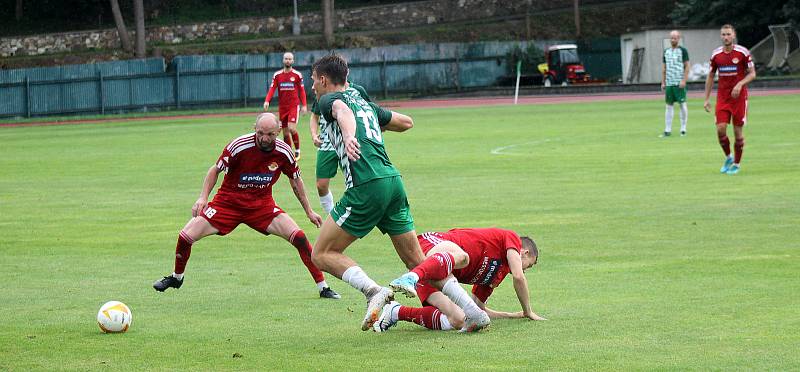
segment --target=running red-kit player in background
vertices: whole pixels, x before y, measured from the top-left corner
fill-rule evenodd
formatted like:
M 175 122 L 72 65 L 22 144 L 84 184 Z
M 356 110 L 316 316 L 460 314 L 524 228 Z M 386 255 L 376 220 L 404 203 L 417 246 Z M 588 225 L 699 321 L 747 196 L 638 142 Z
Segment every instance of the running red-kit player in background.
M 312 210 L 307 199 L 297 163 L 288 145 L 276 138 L 280 131 L 279 123 L 272 113 L 263 113 L 256 118 L 255 132 L 243 135 L 233 140 L 224 148 L 215 165 L 210 167 L 204 180 L 200 196 L 192 208 L 192 218 L 180 232 L 176 248 L 174 272 L 155 282 L 152 287 L 162 292 L 171 287 L 178 288 L 182 286 L 185 267 L 190 256 L 192 245 L 197 241 L 211 234 L 226 235 L 242 223 L 265 235 L 273 234 L 282 237 L 293 245 L 316 283 L 321 298 L 339 298 L 338 294 L 329 288 L 322 273 L 311 261 L 312 247 L 303 231 L 292 218 L 279 207 L 272 198 L 272 188 L 282 173 L 287 176 L 296 197 L 301 204 L 310 222 L 319 228 L 322 218 Z M 223 182 L 210 204 L 208 198 L 221 172 L 225 172 Z
M 720 34 L 723 45 L 713 51 L 710 62 L 711 69 L 705 83 L 705 97 L 704 108 L 709 113 L 711 108 L 709 99 L 714 79 L 715 72 L 719 74 L 715 115 L 718 139 L 726 158 L 720 172 L 731 175 L 739 172 L 745 141 L 743 134 L 743 129 L 746 123 L 748 107 L 748 99 L 747 85 L 756 78 L 756 73 L 753 60 L 748 49 L 734 43 L 736 36 L 734 27 L 727 24 L 721 27 Z M 730 141 L 727 135 L 727 127 L 729 123 L 733 124 L 735 137 L 734 150 L 734 156 L 731 156 Z
M 307 111 L 307 105 L 306 92 L 304 88 L 302 74 L 298 71 L 292 68 L 294 61 L 294 57 L 292 53 L 286 52 L 283 57 L 283 62 L 284 68 L 274 73 L 272 81 L 263 106 L 264 111 L 268 111 L 270 101 L 277 89 L 279 101 L 279 117 L 283 133 L 284 142 L 295 148 L 295 156 L 299 161 L 300 153 L 300 143 L 297 128 L 297 123 L 300 110 L 305 114 Z

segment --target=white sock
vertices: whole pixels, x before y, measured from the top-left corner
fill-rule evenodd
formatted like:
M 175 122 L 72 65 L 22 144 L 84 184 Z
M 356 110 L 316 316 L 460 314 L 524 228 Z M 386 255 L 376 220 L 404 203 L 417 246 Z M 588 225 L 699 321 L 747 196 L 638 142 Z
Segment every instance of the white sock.
M 462 308 L 467 316 L 474 317 L 482 311 L 476 304 L 454 277 L 448 279 L 442 289 L 441 292 L 451 299 L 455 304 Z
M 440 322 L 441 330 L 445 331 L 450 330 L 453 328 L 448 319 L 444 314 L 440 315 Z
M 329 287 L 324 279 L 323 281 L 316 283 L 317 285 L 318 291 L 320 291 L 321 292 L 324 288 Z
M 183 273 L 179 274 L 177 274 L 173 272 L 172 275 L 174 277 L 179 280 L 182 280 L 184 275 Z
M 664 131 L 668 133 L 671 132 L 671 128 L 674 115 L 674 106 L 672 105 L 666 105 L 665 118 L 665 129 Z
M 362 292 L 365 296 L 369 297 L 381 289 L 379 285 L 367 276 L 367 275 L 359 266 L 353 266 L 344 271 L 341 279 L 353 287 Z
M 688 111 L 687 104 L 688 103 L 684 102 L 680 104 L 680 114 L 681 128 L 681 132 L 685 132 L 688 119 Z
M 326 213 L 330 214 L 331 210 L 333 209 L 334 203 L 333 197 L 331 192 L 329 190 L 328 194 L 320 197 L 320 202 L 323 209 Z
M 401 307 L 402 306 L 396 306 L 391 310 L 391 314 L 390 316 L 392 321 L 395 322 L 399 321 L 399 311 Z

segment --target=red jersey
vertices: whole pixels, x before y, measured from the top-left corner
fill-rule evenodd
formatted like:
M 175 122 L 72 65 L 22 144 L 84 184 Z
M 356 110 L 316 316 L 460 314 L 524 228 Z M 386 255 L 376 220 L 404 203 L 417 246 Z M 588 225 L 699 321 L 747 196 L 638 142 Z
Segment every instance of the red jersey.
M 302 74 L 294 68 L 287 72 L 282 69 L 274 73 L 272 82 L 264 102 L 270 101 L 276 89 L 278 90 L 279 106 L 280 109 L 290 109 L 296 107 L 301 102 L 304 107 L 307 103 Z
M 281 173 L 293 179 L 299 178 L 300 172 L 292 151 L 286 143 L 276 138 L 274 149 L 268 153 L 259 149 L 255 140 L 255 133 L 250 133 L 236 138 L 225 147 L 216 164 L 218 169 L 226 173 L 214 200 L 223 199 L 229 203 L 245 209 L 255 209 L 274 205 L 271 192 L 272 187 L 278 179 Z
M 711 74 L 718 70 L 718 78 L 717 101 L 728 102 L 733 102 L 747 99 L 747 86 L 742 87 L 739 98 L 735 99 L 731 98 L 731 92 L 734 86 L 740 81 L 744 79 L 750 69 L 754 68 L 754 64 L 750 53 L 748 49 L 742 46 L 734 44 L 731 52 L 725 52 L 724 47 L 720 47 L 714 50 L 710 60 Z
M 453 274 L 461 283 L 474 284 L 472 292 L 484 303 L 495 287 L 499 285 L 510 271 L 507 259 L 507 250 L 512 249 L 520 253 L 522 245 L 520 238 L 514 231 L 497 228 L 469 228 L 465 229 L 452 229 L 445 233 L 425 233 L 434 234 L 441 239 L 450 241 L 460 246 L 470 257 L 470 264 L 465 268 L 453 270 Z

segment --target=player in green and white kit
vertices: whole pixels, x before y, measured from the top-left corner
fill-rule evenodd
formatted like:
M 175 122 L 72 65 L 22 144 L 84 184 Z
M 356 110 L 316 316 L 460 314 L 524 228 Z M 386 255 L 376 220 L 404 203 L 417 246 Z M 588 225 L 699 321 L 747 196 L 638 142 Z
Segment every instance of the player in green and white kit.
M 665 116 L 665 129 L 662 137 L 667 137 L 671 135 L 671 130 L 674 113 L 674 103 L 677 102 L 680 106 L 681 136 L 686 136 L 686 126 L 688 118 L 688 112 L 686 100 L 686 95 L 687 91 L 686 86 L 690 67 L 688 51 L 683 46 L 679 46 L 681 35 L 676 29 L 670 32 L 670 41 L 671 47 L 664 49 L 662 69 L 662 80 L 661 87 L 665 92 L 666 109 Z
M 312 253 L 312 259 L 317 267 L 338 277 L 363 293 L 367 299 L 367 311 L 362 322 L 362 330 L 370 329 L 378 317 L 383 306 L 394 298 L 393 290 L 378 285 L 349 257 L 343 254 L 344 250 L 357 239 L 366 235 L 375 227 L 389 235 L 399 257 L 409 270 L 421 263 L 425 257 L 417 240 L 406 194 L 400 174 L 390 161 L 383 145 L 382 130 L 403 131 L 414 125 L 410 117 L 383 109 L 367 101 L 353 89 L 346 89 L 346 81 L 349 71 L 346 61 L 339 55 L 331 54 L 316 61 L 312 67 L 312 76 L 321 117 L 326 120 L 328 137 L 337 154 L 345 183 L 345 192 L 322 225 Z M 489 317 L 472 299 L 452 275 L 448 279 L 430 283 L 464 310 L 466 316 L 464 329 L 478 330 L 489 325 Z
M 316 162 L 316 183 L 318 194 L 322 208 L 326 213 L 330 213 L 334 204 L 333 196 L 330 190 L 330 179 L 336 175 L 339 162 L 338 156 L 328 138 L 327 131 L 328 122 L 320 115 L 319 107 L 316 98 L 311 98 L 314 100 L 311 107 L 310 130 L 313 143 L 318 148 Z M 355 89 L 367 102 L 373 102 L 364 88 L 357 84 L 348 82 L 347 89 Z

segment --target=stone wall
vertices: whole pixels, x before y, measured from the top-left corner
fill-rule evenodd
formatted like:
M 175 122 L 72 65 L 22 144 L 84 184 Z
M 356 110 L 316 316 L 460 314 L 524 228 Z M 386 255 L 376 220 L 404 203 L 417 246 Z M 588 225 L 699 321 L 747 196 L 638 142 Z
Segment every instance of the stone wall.
M 538 11 L 572 6 L 572 0 L 429 0 L 396 4 L 337 10 L 335 18 L 336 31 L 347 31 L 391 29 L 451 22 L 522 14 L 529 10 Z M 148 42 L 175 44 L 199 40 L 218 40 L 247 34 L 264 35 L 264 37 L 287 36 L 291 34 L 292 17 L 270 17 L 266 16 L 186 25 L 150 27 L 146 29 Z M 97 30 L 40 35 L 0 38 L 0 56 L 29 55 L 76 51 L 88 49 L 103 49 L 120 48 L 116 29 Z M 318 11 L 300 14 L 302 34 L 318 34 L 322 32 L 322 16 Z M 604 0 L 583 0 L 581 4 L 590 4 Z M 132 41 L 136 35 L 128 24 Z

